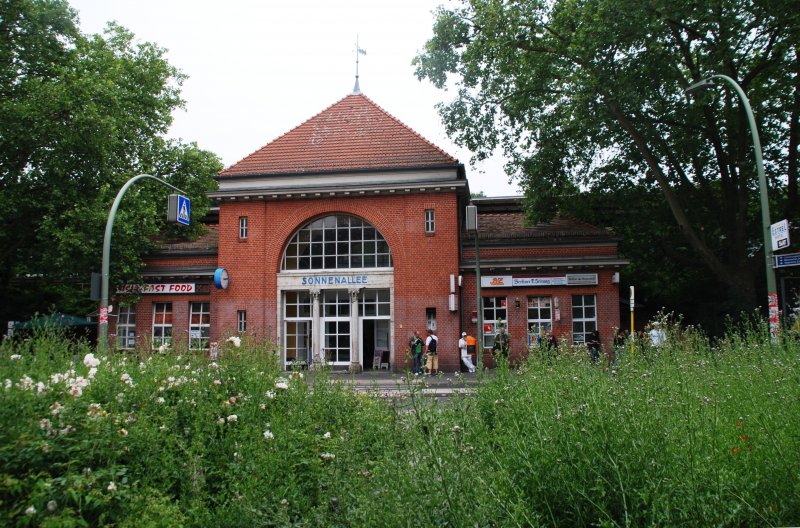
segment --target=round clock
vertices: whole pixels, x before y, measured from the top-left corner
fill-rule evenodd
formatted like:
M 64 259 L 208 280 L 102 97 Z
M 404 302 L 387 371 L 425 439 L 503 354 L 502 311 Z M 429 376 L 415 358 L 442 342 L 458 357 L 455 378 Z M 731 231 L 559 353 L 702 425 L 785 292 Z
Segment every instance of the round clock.
M 229 274 L 225 268 L 219 268 L 215 270 L 214 277 L 214 284 L 217 288 L 221 289 L 225 289 L 229 286 L 230 280 Z

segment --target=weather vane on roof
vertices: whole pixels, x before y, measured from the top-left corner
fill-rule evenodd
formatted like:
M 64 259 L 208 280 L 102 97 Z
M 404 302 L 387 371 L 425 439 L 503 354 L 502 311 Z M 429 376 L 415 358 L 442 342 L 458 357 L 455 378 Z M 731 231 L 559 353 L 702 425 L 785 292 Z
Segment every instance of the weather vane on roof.
M 356 70 L 355 83 L 353 91 L 353 94 L 360 94 L 361 92 L 359 84 L 359 55 L 366 55 L 366 51 L 359 47 L 358 38 L 357 35 L 356 50 Z

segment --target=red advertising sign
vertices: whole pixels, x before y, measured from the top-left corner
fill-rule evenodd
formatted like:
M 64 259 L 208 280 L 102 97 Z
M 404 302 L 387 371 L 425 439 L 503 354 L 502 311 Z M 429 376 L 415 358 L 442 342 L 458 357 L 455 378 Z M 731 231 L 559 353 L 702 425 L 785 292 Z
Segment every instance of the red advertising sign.
M 99 313 L 99 324 L 104 325 L 104 324 L 108 324 L 108 309 L 105 307 L 101 307 Z
M 769 293 L 768 296 L 769 320 L 770 322 L 770 333 L 773 335 L 777 335 L 779 332 L 779 315 L 778 298 L 777 293 Z
M 127 293 L 150 294 L 171 294 L 196 293 L 195 283 L 162 283 L 160 284 L 126 284 L 118 287 L 116 293 L 120 294 Z

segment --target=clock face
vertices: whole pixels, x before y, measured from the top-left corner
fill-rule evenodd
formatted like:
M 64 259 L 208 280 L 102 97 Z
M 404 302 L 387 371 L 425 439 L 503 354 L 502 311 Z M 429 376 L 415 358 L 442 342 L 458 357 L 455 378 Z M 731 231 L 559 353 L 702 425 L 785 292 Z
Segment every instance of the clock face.
M 214 277 L 214 282 L 216 287 L 221 289 L 225 289 L 229 286 L 230 280 L 229 275 L 226 269 L 222 268 L 218 268 L 215 272 Z

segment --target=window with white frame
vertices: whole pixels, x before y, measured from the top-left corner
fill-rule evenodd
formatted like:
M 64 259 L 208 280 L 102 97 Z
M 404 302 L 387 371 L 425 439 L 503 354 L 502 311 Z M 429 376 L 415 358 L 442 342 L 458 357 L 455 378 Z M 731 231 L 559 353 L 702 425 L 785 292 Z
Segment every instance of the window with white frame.
M 374 290 L 365 289 L 360 292 L 359 297 L 359 315 L 363 317 L 390 316 L 390 293 L 388 289 Z
M 133 349 L 135 346 L 135 316 L 136 318 L 135 306 L 121 306 L 118 315 L 116 333 L 116 346 L 120 349 Z
M 196 350 L 208 349 L 210 336 L 210 303 L 206 302 L 190 302 L 190 309 L 189 334 L 189 343 L 190 349 L 198 349 Z
M 528 304 L 527 313 L 528 341 L 529 345 L 538 345 L 544 337 L 546 333 L 549 333 L 552 329 L 552 298 L 548 296 L 532 296 L 527 299 Z
M 331 215 L 314 220 L 305 225 L 294 234 L 286 248 L 283 259 L 282 270 L 335 269 L 362 268 L 387 268 L 392 266 L 392 259 L 388 243 L 375 227 L 359 218 L 348 215 Z
M 435 213 L 434 209 L 425 209 L 425 233 L 435 233 Z
M 494 344 L 494 338 L 500 326 L 507 328 L 507 297 L 483 297 L 483 336 L 484 348 L 492 348 Z
M 163 345 L 169 346 L 172 338 L 172 321 L 173 315 L 171 301 L 164 303 L 153 303 L 153 317 L 152 336 L 153 346 L 157 348 Z
M 312 302 L 310 293 L 306 291 L 285 291 L 284 296 L 284 339 L 285 359 L 287 364 L 295 362 L 312 362 L 312 357 L 311 345 L 312 341 Z
M 245 310 L 238 310 L 237 313 L 237 331 L 240 333 L 246 333 L 246 329 L 247 325 L 246 321 L 247 319 Z
M 573 332 L 572 334 L 573 344 L 581 344 L 586 343 L 590 334 L 597 329 L 596 306 L 596 295 L 572 295 L 572 320 Z
M 435 332 L 437 328 L 436 313 L 436 309 L 432 307 L 430 308 L 426 308 L 426 330 L 431 330 Z
M 240 216 L 239 219 L 239 239 L 248 239 L 248 216 Z

